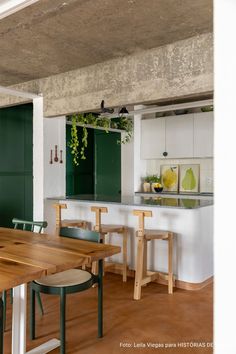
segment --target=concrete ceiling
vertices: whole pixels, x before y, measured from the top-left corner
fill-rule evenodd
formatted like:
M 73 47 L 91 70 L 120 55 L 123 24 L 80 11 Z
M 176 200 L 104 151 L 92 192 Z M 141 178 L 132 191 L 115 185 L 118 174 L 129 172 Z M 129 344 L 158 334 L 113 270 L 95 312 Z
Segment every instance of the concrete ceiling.
M 0 85 L 6 86 L 39 78 L 45 77 L 142 51 L 148 49 L 160 46 L 200 34 L 212 31 L 212 0 L 84 0 L 41 0 L 35 4 L 1 20 L 0 25 Z

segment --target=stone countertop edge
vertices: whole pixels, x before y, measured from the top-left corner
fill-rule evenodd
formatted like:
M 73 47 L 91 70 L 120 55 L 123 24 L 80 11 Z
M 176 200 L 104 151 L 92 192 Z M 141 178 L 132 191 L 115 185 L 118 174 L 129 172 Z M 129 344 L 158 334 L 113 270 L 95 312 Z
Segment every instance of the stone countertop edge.
M 93 195 L 87 196 L 89 195 L 77 195 L 75 196 L 67 196 L 69 197 L 62 196 L 48 197 L 47 200 L 59 200 L 71 202 L 71 201 L 75 202 L 94 203 L 100 203 L 121 205 L 134 206 L 152 207 L 174 209 L 184 209 L 182 210 L 191 209 L 197 209 L 209 206 L 213 206 L 213 200 L 209 199 L 210 200 L 202 200 L 197 198 L 195 199 L 185 199 L 183 196 L 175 198 L 170 198 L 164 197 L 164 198 L 156 196 L 156 198 L 151 197 L 147 198 L 152 200 L 148 201 L 146 197 L 135 196 L 133 197 L 122 197 L 123 199 L 126 198 L 126 200 L 119 201 L 115 200 L 108 200 L 110 199 L 105 197 L 96 199 Z M 170 203 L 170 201 L 177 200 L 178 205 L 168 205 L 168 199 Z M 157 204 L 159 202 L 163 202 L 167 204 Z M 155 200 L 157 202 L 155 205 Z
M 203 196 L 208 197 L 214 197 L 214 193 L 208 192 L 203 192 L 191 193 L 185 192 L 187 193 L 169 192 L 164 191 L 160 193 L 154 192 L 135 192 L 135 195 L 138 196 L 142 195 L 149 196 L 147 195 L 153 196 L 157 196 L 158 194 L 163 195 L 167 195 L 181 197 L 181 198 L 185 196 L 194 196 L 199 197 Z M 196 199 L 198 199 L 197 197 Z

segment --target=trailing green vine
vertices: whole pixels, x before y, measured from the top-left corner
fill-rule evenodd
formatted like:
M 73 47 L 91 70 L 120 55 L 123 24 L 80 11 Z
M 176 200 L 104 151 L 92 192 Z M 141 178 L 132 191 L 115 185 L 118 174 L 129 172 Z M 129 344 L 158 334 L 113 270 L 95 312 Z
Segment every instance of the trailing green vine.
M 106 117 L 102 117 L 91 113 L 87 113 L 83 114 L 75 114 L 66 118 L 72 123 L 71 130 L 71 138 L 68 144 L 71 150 L 71 153 L 73 157 L 73 163 L 78 167 L 80 159 L 85 160 L 86 158 L 85 152 L 88 145 L 88 133 L 86 125 L 90 125 L 95 128 L 100 127 L 105 128 L 105 130 L 108 134 L 110 128 L 124 130 L 125 134 L 121 139 L 116 142 L 120 144 L 123 143 L 123 144 L 127 143 L 131 140 L 133 131 L 133 122 L 131 118 L 123 116 L 122 117 L 118 117 L 112 120 Z M 81 142 L 81 146 L 80 146 L 77 127 L 77 122 L 83 127 L 82 132 Z
M 73 115 L 71 118 L 72 123 L 71 132 L 71 139 L 68 144 L 68 145 L 71 149 L 71 153 L 73 157 L 73 161 L 75 165 L 76 165 L 80 164 L 78 162 L 79 152 L 78 150 L 79 146 L 79 142 L 78 138 L 77 129 L 76 122 L 77 124 L 77 119 L 76 115 Z

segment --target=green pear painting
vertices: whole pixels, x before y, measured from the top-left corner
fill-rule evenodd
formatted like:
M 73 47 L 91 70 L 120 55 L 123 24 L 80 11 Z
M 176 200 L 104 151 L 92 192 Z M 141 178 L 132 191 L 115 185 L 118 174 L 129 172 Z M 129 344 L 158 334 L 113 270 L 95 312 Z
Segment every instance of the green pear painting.
M 194 193 L 199 191 L 199 172 L 200 168 L 199 164 L 195 164 L 197 165 L 180 165 L 180 191 L 185 192 L 192 192 Z
M 196 186 L 196 179 L 193 172 L 192 168 L 190 168 L 186 170 L 185 175 L 182 181 L 182 186 L 184 190 L 193 190 Z

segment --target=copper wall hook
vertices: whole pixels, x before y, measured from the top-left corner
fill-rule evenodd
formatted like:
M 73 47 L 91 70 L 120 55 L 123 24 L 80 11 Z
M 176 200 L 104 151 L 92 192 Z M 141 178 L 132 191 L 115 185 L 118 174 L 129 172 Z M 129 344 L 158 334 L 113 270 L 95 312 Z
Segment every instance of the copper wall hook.
M 54 161 L 57 162 L 58 162 L 57 149 L 57 145 L 55 145 L 55 154 Z
M 60 150 L 60 163 L 63 163 L 62 156 L 62 150 Z
M 53 150 L 50 150 L 50 162 L 48 163 L 53 164 Z

